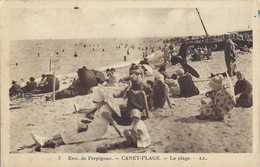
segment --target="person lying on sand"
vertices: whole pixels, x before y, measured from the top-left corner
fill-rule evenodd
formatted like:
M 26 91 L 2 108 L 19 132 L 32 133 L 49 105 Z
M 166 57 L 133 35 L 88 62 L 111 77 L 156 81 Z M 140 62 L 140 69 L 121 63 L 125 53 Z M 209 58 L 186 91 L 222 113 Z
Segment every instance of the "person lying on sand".
M 79 77 L 76 81 L 75 78 L 71 85 L 67 88 L 62 90 L 55 93 L 55 98 L 56 100 L 66 98 L 74 97 L 80 95 L 84 95 L 88 94 L 91 88 L 98 85 L 98 81 L 100 82 L 105 80 L 105 76 L 101 75 L 104 74 L 100 72 L 95 70 L 89 70 L 84 66 L 77 71 Z M 53 97 L 50 96 L 45 98 L 47 99 L 45 100 L 49 100 Z
M 151 141 L 150 140 L 150 136 L 148 132 L 147 128 L 145 124 L 141 119 L 141 114 L 139 110 L 138 109 L 135 109 L 131 110 L 131 121 L 132 119 L 131 129 L 127 129 L 124 131 L 124 135 L 126 139 L 127 144 L 128 146 L 132 146 L 140 148 L 140 147 L 144 148 L 150 145 Z
M 96 112 L 94 113 L 94 117 L 93 121 L 89 124 L 83 124 L 79 123 L 78 125 L 78 129 L 70 131 L 64 131 L 61 133 L 57 135 L 53 136 L 53 138 L 49 139 L 34 134 L 30 134 L 38 147 L 55 147 L 60 145 L 80 143 L 90 141 L 101 138 L 106 133 L 109 126 L 109 124 L 114 127 L 114 128 L 120 137 L 122 137 L 121 133 L 117 127 L 116 123 L 112 117 L 113 112 L 120 114 L 119 109 L 119 108 L 108 94 L 104 91 L 99 88 L 97 88 L 92 90 L 94 91 L 93 95 L 93 102 L 97 104 L 98 108 Z
M 221 120 L 228 121 L 230 117 L 230 112 L 233 108 L 235 103 L 234 102 L 232 97 L 224 87 L 222 83 L 223 79 L 223 76 L 219 75 L 219 76 L 214 77 L 210 80 L 209 85 L 210 89 L 212 90 L 206 93 L 206 97 L 208 97 L 212 100 L 207 104 L 204 100 L 201 100 L 201 106 L 198 110 L 201 114 L 195 117 L 198 119 L 205 119 L 223 121 Z

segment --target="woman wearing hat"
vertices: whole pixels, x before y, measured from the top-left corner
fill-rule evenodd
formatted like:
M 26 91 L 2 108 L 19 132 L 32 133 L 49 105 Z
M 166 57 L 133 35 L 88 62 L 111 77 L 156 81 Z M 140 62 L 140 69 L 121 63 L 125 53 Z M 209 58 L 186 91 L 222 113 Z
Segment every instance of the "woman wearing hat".
M 94 117 L 93 121 L 89 124 L 83 124 L 79 123 L 78 125 L 78 129 L 76 130 L 68 131 L 64 131 L 60 134 L 56 135 L 51 139 L 46 139 L 33 134 L 31 135 L 33 139 L 36 143 L 38 147 L 53 147 L 65 144 L 69 144 L 85 142 L 90 141 L 101 138 L 106 132 L 109 126 L 109 124 L 112 125 L 119 135 L 121 138 L 122 136 L 116 125 L 116 124 L 112 117 L 112 113 L 116 112 L 116 113 L 120 115 L 120 110 L 113 100 L 113 98 L 111 97 L 104 91 L 99 88 L 97 88 L 92 91 L 94 91 L 93 96 L 93 102 L 97 104 L 98 108 L 96 112 L 94 113 Z M 83 133 L 82 129 L 84 129 Z
M 234 105 L 234 102 L 232 97 L 226 89 L 224 88 L 222 83 L 223 77 L 224 76 L 220 75 L 212 78 L 209 83 L 209 86 L 212 90 L 206 93 L 206 96 L 210 98 L 211 98 L 211 102 L 207 104 L 205 101 L 201 100 L 202 105 L 199 110 L 200 113 L 202 113 L 198 116 L 196 117 L 199 119 L 203 119 L 222 120 L 227 120 L 230 116 L 229 112 L 233 109 Z
M 199 95 L 199 90 L 195 85 L 192 79 L 192 77 L 190 73 L 188 73 L 184 74 L 184 70 L 182 69 L 178 69 L 176 72 L 177 75 L 179 76 L 178 81 L 180 89 L 180 93 L 179 96 L 182 97 L 189 97 L 197 95 Z
M 155 109 L 160 108 L 162 108 L 164 105 L 166 100 L 170 108 L 172 108 L 169 98 L 169 90 L 168 85 L 164 83 L 164 76 L 161 74 L 160 74 L 158 75 L 154 78 L 155 84 L 153 87 L 153 91 L 152 95 L 153 99 L 153 106 Z

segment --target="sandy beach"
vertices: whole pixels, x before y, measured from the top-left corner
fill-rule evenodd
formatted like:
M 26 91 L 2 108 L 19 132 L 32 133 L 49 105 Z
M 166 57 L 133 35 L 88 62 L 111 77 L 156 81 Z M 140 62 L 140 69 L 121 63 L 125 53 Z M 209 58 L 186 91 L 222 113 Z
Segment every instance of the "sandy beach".
M 226 71 L 223 51 L 219 51 L 212 54 L 213 59 L 196 62 L 188 61 L 188 64 L 198 71 L 200 78 L 193 78 L 197 86 L 203 94 L 188 98 L 169 98 L 174 107 L 171 110 L 166 103 L 163 109 L 158 109 L 152 112 L 153 117 L 144 121 L 150 134 L 152 142 L 149 147 L 144 149 L 132 148 L 109 150 L 110 153 L 154 153 L 152 152 L 161 153 L 248 153 L 252 152 L 252 108 L 234 108 L 231 112 L 231 121 L 227 123 L 216 121 L 199 120 L 194 117 L 199 114 L 197 110 L 200 106 L 200 99 L 205 97 L 204 92 L 209 89 L 208 82 L 211 72 L 216 73 L 220 73 Z M 65 99 L 58 100 L 54 102 L 50 101 L 45 101 L 45 96 L 50 94 L 38 94 L 29 99 L 18 99 L 10 102 L 10 149 L 11 153 L 38 153 L 32 148 L 24 148 L 34 143 L 30 135 L 32 133 L 48 137 L 58 134 L 64 129 L 68 130 L 77 128 L 77 122 L 85 118 L 84 114 L 71 114 L 75 111 L 73 105 L 76 104 L 83 108 L 94 108 L 94 104 L 90 99 L 91 94 Z M 124 141 L 124 138 L 119 138 L 114 129 L 110 126 L 107 132 L 101 139 L 80 144 L 64 145 L 54 148 L 42 148 L 41 153 L 69 153 L 96 152 L 97 147 Z M 68 67 L 64 64 L 61 69 L 66 69 L 62 75 L 61 82 L 61 88 L 67 87 L 74 78 L 65 75 L 74 71 L 76 75 L 76 69 L 86 65 L 91 68 L 98 66 L 91 63 L 83 62 L 79 60 L 74 62 Z M 240 71 L 245 74 L 245 78 L 252 83 L 252 54 L 246 54 L 242 55 L 238 55 L 237 62 Z M 11 73 L 12 78 L 30 77 L 31 75 L 28 62 L 34 62 L 21 58 L 18 67 L 12 67 Z M 104 57 L 95 59 L 96 63 L 103 62 L 102 66 L 112 65 L 112 61 L 122 60 L 122 54 L 117 53 L 120 57 L 115 60 L 109 59 L 109 54 L 104 54 Z M 129 66 L 125 66 L 117 69 L 120 79 L 128 74 Z M 48 70 L 48 63 L 44 63 L 39 71 L 33 71 L 34 77 L 42 74 L 43 69 Z M 47 62 L 49 58 L 41 54 L 39 62 Z M 70 50 L 71 56 L 62 60 L 69 62 L 74 59 L 72 50 Z M 142 50 L 134 53 L 136 57 L 132 59 L 141 59 Z M 162 61 L 160 57 L 151 62 L 154 71 L 158 71 L 152 64 Z M 167 69 L 169 73 L 173 72 L 177 67 L 172 66 Z M 129 127 L 123 126 L 118 126 L 121 131 Z M 125 103 L 124 99 L 118 99 L 119 104 Z M 16 53 L 26 50 L 16 48 Z M 20 67 L 28 71 L 18 72 Z M 233 77 L 231 81 L 236 82 L 236 77 Z M 78 49 L 78 55 L 83 55 Z M 223 83 L 228 84 L 227 78 Z M 162 46 L 162 41 L 157 44 Z M 33 55 L 37 58 L 36 51 Z M 73 63 L 78 64 L 74 67 Z

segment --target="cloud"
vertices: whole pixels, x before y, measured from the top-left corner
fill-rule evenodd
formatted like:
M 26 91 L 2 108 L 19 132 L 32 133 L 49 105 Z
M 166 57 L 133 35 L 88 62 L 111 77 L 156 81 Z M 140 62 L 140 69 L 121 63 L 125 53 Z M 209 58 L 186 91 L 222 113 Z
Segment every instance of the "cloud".
M 31 9 L 16 9 L 11 12 L 10 33 L 12 39 L 17 39 L 62 38 L 98 38 L 121 37 L 143 37 L 166 36 L 176 36 L 197 35 L 201 35 L 205 34 L 197 13 L 194 8 L 180 9 L 160 8 L 152 9 L 146 8 L 130 9 L 102 8 L 80 8 L 77 10 L 65 8 L 67 9 Z M 251 11 L 244 7 L 243 10 L 235 8 L 203 8 L 199 10 L 204 23 L 209 34 L 220 34 L 235 30 L 247 28 L 249 24 L 252 27 Z

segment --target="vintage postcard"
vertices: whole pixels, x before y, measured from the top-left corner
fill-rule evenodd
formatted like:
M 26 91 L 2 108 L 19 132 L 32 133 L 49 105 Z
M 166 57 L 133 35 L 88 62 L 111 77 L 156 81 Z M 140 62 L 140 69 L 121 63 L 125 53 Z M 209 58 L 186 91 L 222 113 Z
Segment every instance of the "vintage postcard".
M 241 166 L 255 167 L 259 166 L 259 99 L 260 9 L 259 0 L 247 1 L 33 1 L 29 0 L 19 1 L 1 1 L 1 167 L 84 166 L 88 167 L 97 166 L 188 166 L 237 167 Z

